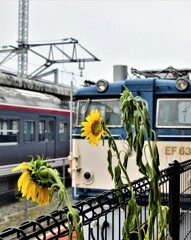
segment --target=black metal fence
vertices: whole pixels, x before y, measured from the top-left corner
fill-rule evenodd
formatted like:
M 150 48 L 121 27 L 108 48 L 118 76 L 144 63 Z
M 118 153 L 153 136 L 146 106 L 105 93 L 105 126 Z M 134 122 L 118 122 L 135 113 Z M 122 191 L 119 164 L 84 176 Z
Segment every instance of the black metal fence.
M 130 195 L 127 184 L 118 189 L 113 189 L 81 202 L 76 203 L 74 206 L 78 211 L 84 226 L 84 240 L 107 240 L 122 240 L 122 232 L 123 222 L 126 216 L 128 209 L 128 202 Z M 180 163 L 175 161 L 169 165 L 169 167 L 161 171 L 161 180 L 160 184 L 161 196 L 161 200 L 164 205 L 168 205 L 170 209 L 170 229 L 173 240 L 191 239 L 191 160 Z M 48 215 L 44 215 L 38 218 L 34 221 L 26 221 L 18 227 L 6 229 L 0 233 L 0 239 L 21 239 L 25 240 L 30 239 L 37 239 L 41 240 L 50 239 L 64 239 L 68 235 L 66 215 L 67 213 L 67 208 L 63 208 L 63 209 L 55 211 Z M 149 183 L 146 177 L 133 182 L 133 185 L 137 200 L 142 209 L 139 217 L 143 227 L 146 226 L 149 213 L 148 214 L 147 203 L 149 191 Z M 153 240 L 157 240 L 157 220 L 153 232 Z M 120 194 L 120 198 L 115 196 L 116 190 Z M 135 235 L 131 240 L 136 240 L 137 236 Z

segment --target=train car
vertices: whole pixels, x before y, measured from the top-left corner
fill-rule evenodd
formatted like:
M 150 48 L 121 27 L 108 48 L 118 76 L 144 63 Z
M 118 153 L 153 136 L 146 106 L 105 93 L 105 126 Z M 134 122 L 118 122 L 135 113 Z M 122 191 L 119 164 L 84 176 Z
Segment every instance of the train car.
M 114 184 L 108 172 L 107 153 L 108 147 L 106 138 L 103 145 L 101 140 L 97 146 L 93 146 L 81 136 L 81 131 L 82 127 L 81 122 L 85 121 L 85 117 L 89 114 L 92 109 L 98 109 L 103 119 L 109 128 L 116 141 L 118 148 L 122 150 L 129 151 L 128 145 L 125 140 L 126 132 L 122 122 L 120 109 L 121 105 L 120 100 L 121 93 L 127 88 L 131 91 L 134 96 L 139 96 L 144 100 L 149 112 L 150 118 L 150 123 L 157 136 L 157 142 L 160 158 L 160 168 L 162 169 L 168 166 L 169 162 L 174 160 L 183 161 L 191 158 L 191 97 L 191 89 L 189 77 L 190 69 L 177 70 L 171 67 L 163 71 L 138 71 L 133 69 L 134 76 L 133 79 L 126 79 L 119 81 L 109 82 L 104 80 L 100 80 L 94 84 L 90 84 L 85 87 L 80 89 L 75 93 L 74 98 L 76 109 L 75 111 L 76 115 L 75 126 L 73 132 L 73 148 L 72 177 L 73 197 L 76 199 L 81 199 L 92 196 L 105 190 L 114 188 Z M 134 180 L 142 176 L 136 167 L 135 152 L 129 152 L 129 156 L 127 168 L 130 179 Z
M 59 99 L 49 94 L 38 93 L 17 89 L 5 87 L 0 87 L 0 161 L 0 166 L 19 163 L 25 161 L 30 163 L 32 155 L 35 159 L 39 155 L 50 159 L 62 157 L 67 157 L 69 153 L 69 134 L 70 112 L 68 109 L 68 105 L 64 103 Z

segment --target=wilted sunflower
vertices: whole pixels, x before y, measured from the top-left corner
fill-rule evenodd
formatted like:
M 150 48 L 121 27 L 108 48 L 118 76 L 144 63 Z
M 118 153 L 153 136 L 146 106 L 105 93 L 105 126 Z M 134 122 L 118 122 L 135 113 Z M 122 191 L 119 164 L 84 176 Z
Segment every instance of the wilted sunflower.
M 83 136 L 87 139 L 89 139 L 89 143 L 94 144 L 97 146 L 98 145 L 98 141 L 105 135 L 105 132 L 103 126 L 103 121 L 101 115 L 100 117 L 100 112 L 96 109 L 97 110 L 92 110 L 88 116 L 86 118 L 86 122 L 81 122 L 82 126 L 84 126 L 82 129 L 82 131 L 85 131 L 81 134 L 82 138 Z
M 36 160 L 39 162 L 32 161 L 29 164 L 24 162 L 18 166 L 13 169 L 12 171 L 16 171 L 22 169 L 23 171 L 18 181 L 18 190 L 22 193 L 22 197 L 26 196 L 27 200 L 32 199 L 32 201 L 37 202 L 39 206 L 40 205 L 49 205 L 50 201 L 51 201 L 53 196 L 53 192 L 50 188 L 50 181 L 47 181 L 47 185 L 43 179 L 42 174 L 44 174 L 45 173 L 41 171 L 43 165 L 47 165 L 47 162 L 42 160 Z
M 54 189 L 58 191 L 58 204 L 57 206 L 58 208 L 64 199 L 66 204 L 68 208 L 68 212 L 67 216 L 69 229 L 69 235 L 68 239 L 71 240 L 73 239 L 73 229 L 76 233 L 76 239 L 80 240 L 84 240 L 83 233 L 83 228 L 77 209 L 73 208 L 69 200 L 66 189 L 62 182 L 57 170 L 52 168 L 52 166 L 47 162 L 49 161 L 42 159 L 39 155 L 38 158 L 35 162 L 33 157 L 32 160 L 29 164 L 24 162 L 18 166 L 11 171 L 16 171 L 22 169 L 23 171 L 18 181 L 18 190 L 21 191 L 23 197 L 26 196 L 27 200 L 31 198 L 33 201 L 38 203 L 38 205 L 47 205 L 52 201 Z

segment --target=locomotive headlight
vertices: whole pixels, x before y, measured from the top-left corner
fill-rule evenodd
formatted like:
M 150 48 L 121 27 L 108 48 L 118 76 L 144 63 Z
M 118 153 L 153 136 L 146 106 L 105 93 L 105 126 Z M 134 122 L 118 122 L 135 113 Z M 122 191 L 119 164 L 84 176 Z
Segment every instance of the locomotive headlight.
M 179 78 L 176 80 L 176 87 L 179 91 L 183 91 L 188 87 L 189 83 L 187 78 L 183 77 Z
M 108 82 L 106 80 L 100 79 L 102 80 L 98 80 L 96 84 L 96 87 L 97 91 L 102 92 L 104 92 L 108 87 Z

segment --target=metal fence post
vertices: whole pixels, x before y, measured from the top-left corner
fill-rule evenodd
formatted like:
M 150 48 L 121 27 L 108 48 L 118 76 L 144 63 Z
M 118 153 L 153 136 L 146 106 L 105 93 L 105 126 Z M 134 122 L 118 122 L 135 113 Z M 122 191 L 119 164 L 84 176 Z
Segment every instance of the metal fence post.
M 65 172 L 66 167 L 65 164 L 65 158 L 63 158 L 62 169 L 62 180 L 63 178 L 62 182 L 64 186 L 66 186 L 66 182 L 65 177 L 66 179 Z M 63 209 L 66 205 L 65 204 L 65 201 L 63 201 Z
M 24 220 L 25 222 L 28 218 L 28 201 L 25 196 L 24 201 Z
M 179 240 L 180 224 L 180 163 L 176 160 L 169 164 L 169 167 L 171 167 L 172 171 L 170 175 L 171 176 L 169 180 L 169 197 L 170 219 L 170 230 L 171 236 L 173 240 Z

